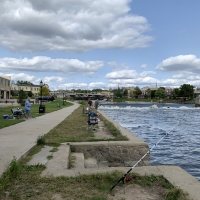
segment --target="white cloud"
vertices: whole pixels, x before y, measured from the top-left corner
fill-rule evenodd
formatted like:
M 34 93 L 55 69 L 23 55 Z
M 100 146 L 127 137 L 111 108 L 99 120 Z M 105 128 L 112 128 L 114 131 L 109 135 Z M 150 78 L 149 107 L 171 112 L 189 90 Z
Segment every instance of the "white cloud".
M 184 72 L 182 71 L 197 72 L 195 73 L 200 72 L 200 59 L 198 58 L 194 55 L 178 55 L 180 56 L 172 57 L 168 58 L 157 65 L 156 69 L 163 71 L 179 71 Z
M 24 73 L 20 73 L 18 74 L 14 73 L 10 73 L 6 74 L 0 73 L 0 75 L 5 76 L 11 76 L 11 82 L 14 81 L 15 82 L 19 80 L 27 81 L 32 82 L 36 80 L 35 76 L 32 76 L 28 74 Z
M 140 74 L 141 77 L 146 77 L 151 74 L 156 74 L 156 72 L 152 71 L 144 71 L 141 73 Z
M 148 76 L 150 74 L 156 74 L 155 72 L 151 71 L 143 71 L 143 72 L 139 74 L 134 70 L 121 70 L 117 71 L 111 72 L 106 75 L 106 78 L 111 79 L 131 79 L 144 78 Z
M 118 66 L 116 62 L 114 61 L 110 62 L 107 63 L 109 67 L 111 67 L 113 69 L 117 69 L 117 65 Z
M 144 69 L 148 66 L 145 64 L 144 64 L 140 66 L 142 67 L 140 68 Z
M 81 74 L 88 74 L 86 73 L 92 74 L 96 72 L 104 66 L 102 65 L 104 65 L 102 61 L 93 61 L 83 62 L 79 60 L 75 59 L 53 59 L 49 57 L 43 56 L 36 56 L 38 57 L 18 59 L 14 58 L 7 58 L 9 57 L 4 58 L 0 58 L 0 70 L 3 71 L 8 71 L 12 70 L 17 71 L 41 72 L 51 72 L 62 73 Z
M 149 42 L 154 39 L 150 36 L 144 34 L 151 29 L 145 17 L 130 14 L 129 0 L 75 0 L 70 0 L 66 1 L 62 0 L 43 0 L 43 1 L 27 0 L 23 1 L 19 0 L 11 1 L 1 0 L 0 17 L 0 45 L 14 52 L 33 52 L 50 50 L 51 51 L 58 51 L 81 52 L 96 49 L 123 48 L 123 49 L 136 48 L 143 48 L 148 46 Z
M 106 84 L 102 82 L 93 82 L 88 85 L 89 87 L 89 88 L 93 89 L 97 88 L 101 88 L 106 87 Z
M 135 70 L 123 70 L 119 71 L 111 72 L 107 74 L 106 75 L 105 77 L 109 79 L 130 79 L 137 78 L 138 74 Z

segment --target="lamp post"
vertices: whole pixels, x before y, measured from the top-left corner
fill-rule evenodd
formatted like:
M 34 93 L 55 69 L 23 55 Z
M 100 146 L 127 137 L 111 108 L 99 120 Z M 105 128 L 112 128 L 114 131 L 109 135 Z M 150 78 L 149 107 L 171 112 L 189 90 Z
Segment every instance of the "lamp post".
M 64 105 L 64 89 L 63 91 L 63 107 Z
M 45 113 L 45 105 L 42 105 L 42 98 L 43 100 L 42 95 L 42 88 L 44 85 L 41 79 L 40 84 L 40 93 L 41 97 L 39 109 L 39 113 Z
M 40 105 L 42 105 L 42 89 L 43 83 L 41 79 L 40 84 L 40 97 L 41 95 Z

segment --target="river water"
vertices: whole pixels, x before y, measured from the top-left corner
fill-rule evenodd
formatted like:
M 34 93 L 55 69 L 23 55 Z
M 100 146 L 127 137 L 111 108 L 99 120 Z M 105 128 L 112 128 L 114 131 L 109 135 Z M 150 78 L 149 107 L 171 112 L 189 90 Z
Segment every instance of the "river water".
M 190 174 L 194 176 L 198 180 L 200 180 L 200 108 L 194 108 L 194 104 L 157 104 L 157 105 L 149 103 L 136 103 L 134 104 L 102 104 L 99 108 L 100 111 L 104 113 L 125 128 L 147 143 L 149 146 L 149 148 L 153 148 L 150 154 L 151 156 L 151 165 L 174 165 L 179 166 Z M 159 144 L 153 147 L 162 137 L 163 139 Z

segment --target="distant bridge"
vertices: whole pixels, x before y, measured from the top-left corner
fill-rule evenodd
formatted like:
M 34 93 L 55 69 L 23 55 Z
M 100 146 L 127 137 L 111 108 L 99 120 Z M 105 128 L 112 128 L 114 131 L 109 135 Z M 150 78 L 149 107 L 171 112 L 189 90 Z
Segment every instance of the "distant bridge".
M 113 96 L 113 94 L 111 93 L 108 95 L 103 94 L 99 93 L 96 94 L 92 93 L 75 93 L 69 92 L 71 93 L 67 92 L 50 92 L 51 95 L 57 96 L 57 98 L 72 98 L 76 100 L 88 100 L 86 99 L 91 98 L 93 100 L 99 99 L 97 100 L 111 99 Z

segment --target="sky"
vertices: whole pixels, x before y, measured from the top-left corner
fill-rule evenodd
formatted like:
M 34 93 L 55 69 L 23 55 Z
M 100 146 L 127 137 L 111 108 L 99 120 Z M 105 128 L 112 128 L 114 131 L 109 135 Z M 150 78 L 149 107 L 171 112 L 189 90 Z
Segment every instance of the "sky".
M 0 76 L 11 76 L 11 82 L 19 80 L 28 81 L 39 86 L 40 80 L 49 85 L 50 90 L 56 90 L 83 89 L 90 90 L 99 88 L 103 89 L 107 89 L 119 87 L 133 87 L 137 86 L 141 88 L 148 86 L 169 87 L 179 87 L 184 84 L 190 84 L 196 87 L 200 87 L 200 11 L 200 0 L 102 0 L 0 0 Z

